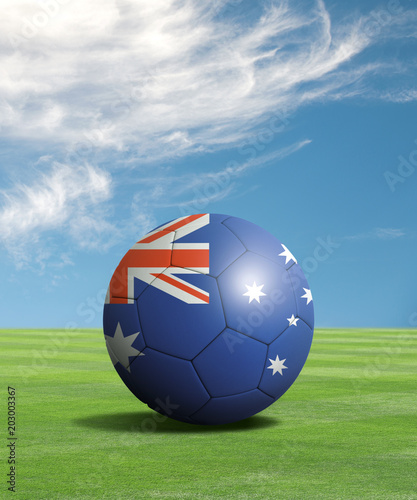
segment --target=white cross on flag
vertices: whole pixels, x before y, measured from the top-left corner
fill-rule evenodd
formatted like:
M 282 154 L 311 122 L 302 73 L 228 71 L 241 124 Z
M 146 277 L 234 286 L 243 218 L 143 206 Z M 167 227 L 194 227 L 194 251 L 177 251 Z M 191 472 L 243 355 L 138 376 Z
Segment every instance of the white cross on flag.
M 210 214 L 200 214 L 180 218 L 156 229 L 148 234 L 134 245 L 126 254 L 120 263 L 111 280 L 105 303 L 125 304 L 134 303 L 134 282 L 136 278 L 188 304 L 209 304 L 209 293 L 179 278 L 175 274 L 209 274 L 209 243 L 177 243 L 176 241 L 210 223 Z

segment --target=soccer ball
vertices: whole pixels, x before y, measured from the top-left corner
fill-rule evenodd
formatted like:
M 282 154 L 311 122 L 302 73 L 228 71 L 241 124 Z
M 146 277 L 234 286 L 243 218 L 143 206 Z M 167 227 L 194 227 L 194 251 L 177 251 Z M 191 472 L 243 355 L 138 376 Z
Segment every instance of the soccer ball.
M 312 343 L 314 318 L 312 295 L 301 268 L 288 248 L 259 226 L 239 218 L 216 214 L 199 214 L 180 218 L 156 228 L 132 246 L 120 262 L 111 279 L 104 307 L 104 332 L 107 348 L 115 369 L 131 392 L 151 408 L 174 419 L 197 424 L 223 424 L 242 420 L 263 410 L 283 395 L 296 379 L 306 360 Z

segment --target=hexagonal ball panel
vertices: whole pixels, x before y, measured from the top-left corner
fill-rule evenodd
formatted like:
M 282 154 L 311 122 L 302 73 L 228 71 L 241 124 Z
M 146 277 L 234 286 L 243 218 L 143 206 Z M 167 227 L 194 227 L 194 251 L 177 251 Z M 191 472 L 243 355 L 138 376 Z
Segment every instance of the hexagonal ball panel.
M 202 384 L 191 362 L 158 352 L 146 347 L 143 352 L 144 356 L 137 357 L 130 365 L 130 376 L 139 398 L 153 408 L 158 407 L 160 412 L 173 418 L 180 417 L 187 417 L 198 409 L 209 400 L 209 396 Z
M 137 301 L 140 320 L 147 346 L 159 351 L 185 359 L 191 360 L 211 342 L 226 326 L 218 289 L 215 278 L 200 274 L 192 274 L 182 275 L 178 274 L 179 278 L 183 277 L 187 282 L 204 290 L 210 294 L 209 304 L 196 304 L 190 305 L 152 286 L 147 288 Z
M 289 324 L 287 318 L 291 318 L 292 314 L 296 315 L 296 305 L 291 281 L 286 270 L 270 260 L 253 253 L 248 252 L 243 255 L 219 276 L 218 282 L 228 327 L 268 344 L 287 328 Z M 258 297 L 259 301 L 245 294 L 255 283 L 257 287 L 263 285 L 261 291 L 264 295 Z
M 230 329 L 226 329 L 192 361 L 201 379 L 211 396 L 217 397 L 236 394 L 257 388 L 263 369 L 267 349 L 266 345 Z
M 281 397 L 295 381 L 302 369 L 305 363 L 312 343 L 313 333 L 309 326 L 299 319 L 296 326 L 292 325 L 273 342 L 269 346 L 267 357 L 267 365 L 258 388 L 275 399 Z

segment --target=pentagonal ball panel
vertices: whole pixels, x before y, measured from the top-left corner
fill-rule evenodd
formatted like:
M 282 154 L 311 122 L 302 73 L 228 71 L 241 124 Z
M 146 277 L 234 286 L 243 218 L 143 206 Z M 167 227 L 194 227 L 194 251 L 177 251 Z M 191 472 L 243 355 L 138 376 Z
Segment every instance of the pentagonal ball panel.
M 158 407 L 158 411 L 174 418 L 178 417 L 187 417 L 203 405 L 209 400 L 209 396 L 196 373 L 191 362 L 158 352 L 146 347 L 142 356 L 137 357 L 130 365 L 130 377 L 140 396 L 140 399 L 153 408 Z

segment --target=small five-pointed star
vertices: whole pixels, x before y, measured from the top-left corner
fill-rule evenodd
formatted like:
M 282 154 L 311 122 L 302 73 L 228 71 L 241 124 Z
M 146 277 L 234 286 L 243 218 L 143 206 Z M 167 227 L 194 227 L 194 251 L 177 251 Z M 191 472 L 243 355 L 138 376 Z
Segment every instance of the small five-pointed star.
M 130 373 L 130 367 L 129 356 L 144 356 L 145 354 L 133 347 L 132 344 L 140 333 L 138 332 L 124 337 L 120 322 L 116 326 L 115 334 L 113 337 L 105 335 L 105 338 L 110 357 L 114 365 L 119 361 Z
M 243 293 L 243 296 L 248 296 L 249 298 L 249 304 L 250 302 L 251 304 L 252 300 L 256 300 L 259 304 L 260 302 L 260 298 L 261 296 L 265 296 L 266 294 L 261 291 L 264 285 L 263 284 L 258 286 L 257 287 L 256 282 L 254 282 L 252 286 L 246 285 L 245 285 L 247 289 L 247 292 Z
M 280 360 L 278 355 L 277 355 L 275 360 L 269 358 L 270 363 L 272 364 L 266 368 L 271 369 L 273 370 L 272 375 L 275 375 L 275 373 L 279 372 L 281 376 L 282 375 L 283 375 L 282 371 L 283 369 L 287 369 L 289 367 L 284 366 L 284 361 L 285 363 L 286 359 Z
M 292 260 L 296 263 L 297 263 L 297 261 L 293 255 L 287 247 L 283 244 L 281 244 L 284 250 L 283 252 L 278 255 L 281 256 L 285 257 L 285 264 L 288 264 L 289 261 Z
M 297 326 L 297 321 L 300 320 L 293 315 L 295 314 L 292 314 L 291 318 L 287 318 L 287 321 L 289 321 L 289 326 L 293 326 L 291 325 Z
M 313 301 L 311 290 L 307 289 L 303 287 L 303 289 L 305 292 L 305 294 L 300 297 L 302 298 L 306 298 L 307 302 L 307 306 L 311 301 Z

